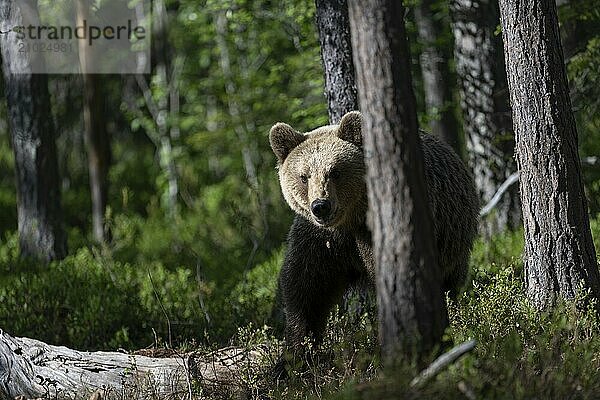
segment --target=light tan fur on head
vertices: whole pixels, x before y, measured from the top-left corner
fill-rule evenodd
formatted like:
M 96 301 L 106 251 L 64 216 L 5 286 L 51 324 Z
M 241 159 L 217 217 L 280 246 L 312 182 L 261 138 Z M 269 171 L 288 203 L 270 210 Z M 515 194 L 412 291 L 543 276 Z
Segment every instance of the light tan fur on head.
M 293 210 L 319 226 L 334 228 L 341 226 L 353 226 L 363 221 L 366 210 L 366 188 L 364 178 L 365 171 L 362 150 L 361 117 L 359 112 L 352 112 L 345 115 L 338 125 L 331 125 L 318 128 L 306 134 L 299 133 L 286 124 L 278 123 L 270 131 L 270 142 L 274 152 L 278 158 L 278 172 L 283 195 L 287 202 Z M 311 203 L 317 199 L 330 200 L 332 209 L 331 216 L 327 221 L 319 221 L 311 211 Z

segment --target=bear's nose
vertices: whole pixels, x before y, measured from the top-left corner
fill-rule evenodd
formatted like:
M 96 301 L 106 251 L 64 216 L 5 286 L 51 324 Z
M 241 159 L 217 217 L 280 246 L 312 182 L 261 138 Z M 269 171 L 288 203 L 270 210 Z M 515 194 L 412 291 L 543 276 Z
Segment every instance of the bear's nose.
M 323 199 L 317 199 L 312 202 L 311 207 L 312 212 L 316 217 L 320 219 L 324 219 L 329 216 L 329 215 L 331 211 L 331 203 L 329 200 Z

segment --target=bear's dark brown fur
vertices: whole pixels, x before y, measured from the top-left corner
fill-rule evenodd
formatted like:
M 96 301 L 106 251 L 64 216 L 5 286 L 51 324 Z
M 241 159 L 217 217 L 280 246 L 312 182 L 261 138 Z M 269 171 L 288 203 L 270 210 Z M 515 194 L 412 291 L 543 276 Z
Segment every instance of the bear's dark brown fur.
M 270 131 L 270 143 L 278 159 L 278 170 L 283 195 L 290 206 L 297 214 L 288 236 L 287 250 L 280 276 L 280 287 L 286 318 L 286 340 L 291 348 L 297 347 L 305 336 L 312 336 L 318 340 L 323 333 L 329 311 L 339 300 L 349 286 L 362 279 L 373 282 L 374 267 L 370 235 L 366 226 L 367 196 L 364 178 L 365 171 L 363 159 L 360 112 L 353 112 L 345 115 L 339 125 L 325 126 L 305 134 L 296 131 L 288 125 L 279 122 Z M 463 283 L 467 273 L 468 259 L 477 228 L 478 200 L 472 178 L 460 159 L 450 147 L 430 135 L 422 135 L 421 139 L 430 205 L 434 220 L 436 246 L 445 290 L 456 291 Z

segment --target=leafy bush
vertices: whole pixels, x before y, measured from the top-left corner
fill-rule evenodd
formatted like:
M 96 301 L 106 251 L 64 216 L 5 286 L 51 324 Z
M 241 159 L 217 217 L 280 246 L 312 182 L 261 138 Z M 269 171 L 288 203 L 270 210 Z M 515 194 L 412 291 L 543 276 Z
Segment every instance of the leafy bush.
M 493 266 L 500 266 L 510 264 L 520 264 L 521 262 L 524 245 L 524 234 L 522 228 L 513 232 L 509 231 L 495 235 L 488 239 L 478 238 L 475 243 L 472 251 L 470 264 L 472 269 L 476 269 L 482 271 L 482 266 L 486 270 L 498 270 Z
M 142 348 L 158 341 L 174 346 L 193 340 L 202 340 L 206 343 L 227 343 L 239 327 L 252 323 L 259 327 L 270 322 L 277 286 L 277 278 L 283 255 L 282 249 L 277 250 L 264 262 L 248 270 L 242 279 L 234 280 L 235 276 L 228 277 L 234 284 L 227 284 L 227 277 L 217 282 L 219 275 L 209 275 L 210 279 L 196 266 L 177 265 L 177 261 L 188 261 L 193 252 L 185 254 L 183 249 L 166 258 L 171 265 L 159 261 L 158 252 L 173 249 L 176 229 L 169 231 L 137 218 L 127 218 L 121 215 L 113 225 L 115 237 L 120 238 L 113 247 L 98 249 L 80 248 L 62 261 L 45 266 L 30 260 L 21 260 L 18 256 L 18 238 L 16 234 L 8 234 L 0 245 L 0 327 L 15 335 L 32 337 L 52 343 L 84 349 Z M 152 248 L 140 242 L 140 237 L 157 235 L 161 232 L 173 232 L 172 237 L 168 234 Z M 187 246 L 184 233 L 179 246 Z M 233 269 L 215 272 L 232 273 Z M 74 231 L 74 240 L 81 240 Z
M 458 344 L 473 338 L 478 341 L 474 351 L 456 362 L 422 387 L 410 387 L 410 381 L 420 371 L 409 365 L 402 365 L 394 371 L 381 371 L 378 358 L 378 347 L 376 337 L 377 326 L 373 315 L 364 315 L 359 324 L 347 315 L 332 313 L 324 343 L 317 347 L 308 340 L 306 347 L 314 350 L 306 359 L 309 368 L 292 372 L 292 377 L 285 385 L 278 387 L 257 372 L 254 383 L 275 398 L 296 399 L 311 398 L 366 399 L 427 398 L 451 399 L 467 397 L 492 399 L 565 398 L 597 398 L 600 394 L 600 322 L 591 302 L 583 294 L 575 301 L 559 303 L 553 311 L 539 313 L 531 308 L 525 297 L 521 256 L 523 247 L 522 231 L 498 235 L 487 242 L 477 241 L 472 258 L 472 282 L 464 293 L 455 301 L 449 301 L 450 326 L 446 335 L 449 341 Z M 600 223 L 595 219 L 591 224 L 595 238 L 600 238 Z M 257 337 L 265 330 L 255 329 L 254 336 L 246 330 L 244 337 Z M 264 343 L 272 339 L 267 335 L 261 337 Z
M 84 248 L 60 262 L 54 262 L 47 266 L 40 266 L 33 262 L 19 261 L 16 257 L 16 238 L 13 234 L 0 249 L 0 326 L 12 334 L 32 337 L 52 343 L 83 349 L 139 348 L 152 344 L 157 337 L 168 339 L 170 330 L 175 344 L 187 338 L 197 337 L 200 326 L 197 302 L 197 289 L 188 270 L 181 268 L 169 272 L 161 263 L 138 265 L 116 262 Z
M 80 348 L 125 346 L 130 345 L 128 338 L 128 327 L 133 323 L 139 326 L 136 316 L 139 310 L 128 300 L 135 296 L 134 288 L 128 285 L 130 281 L 118 282 L 112 278 L 106 269 L 94 260 L 89 251 L 84 250 L 59 263 L 54 263 L 46 267 L 40 267 L 32 263 L 23 262 L 13 268 L 11 257 L 3 260 L 2 266 L 3 276 L 0 288 L 0 325 L 12 334 L 28 336 L 52 343 L 73 345 Z M 122 340 L 114 341 L 118 335 Z M 124 318 L 128 320 L 118 321 Z
M 355 317 L 338 312 L 332 312 L 323 344 L 317 345 L 307 340 L 307 369 L 294 371 L 289 382 L 276 386 L 268 374 L 282 349 L 281 341 L 274 337 L 270 319 L 277 289 L 277 278 L 284 251 L 280 248 L 240 275 L 219 281 L 208 279 L 195 265 L 183 264 L 197 255 L 185 247 L 193 245 L 193 222 L 179 221 L 168 229 L 151 217 L 147 220 L 120 214 L 110 220 L 116 240 L 107 248 L 80 248 L 64 260 L 44 266 L 19 258 L 17 234 L 5 235 L 0 246 L 0 327 L 15 335 L 32 337 L 49 342 L 84 349 L 141 348 L 152 344 L 178 346 L 197 339 L 212 344 L 225 342 L 242 346 L 267 345 L 268 357 L 260 369 L 248 370 L 243 380 L 255 392 L 278 398 L 299 399 L 309 396 L 341 398 L 379 399 L 403 397 L 453 399 L 468 393 L 478 398 L 593 398 L 600 395 L 600 322 L 585 295 L 573 302 L 559 304 L 551 313 L 537 313 L 531 309 L 524 295 L 522 271 L 522 232 L 508 233 L 476 243 L 471 262 L 471 283 L 457 300 L 449 302 L 450 327 L 446 336 L 450 342 L 459 343 L 474 338 L 479 342 L 475 350 L 441 373 L 424 387 L 410 388 L 410 381 L 418 372 L 414 367 L 405 365 L 392 372 L 379 370 L 376 317 L 371 311 Z M 165 239 L 153 248 L 144 236 L 157 238 L 162 227 Z M 168 265 L 159 258 L 178 242 L 182 249 L 167 257 Z M 600 221 L 592 220 L 592 229 L 596 242 L 600 237 Z
M 253 392 L 262 394 L 263 398 L 290 399 L 323 398 L 340 392 L 351 382 L 355 384 L 368 382 L 375 379 L 379 363 L 376 319 L 372 313 L 364 313 L 357 318 L 341 312 L 336 308 L 330 316 L 323 341 L 318 345 L 307 338 L 304 344 L 306 352 L 303 362 L 305 367 L 295 365 L 290 371 L 289 380 L 276 383 L 271 375 L 271 371 L 283 350 L 282 343 L 273 336 L 272 331 L 264 328 L 256 329 L 251 325 L 240 330 L 235 342 L 243 346 L 245 343 L 268 344 L 268 352 L 264 365 L 258 370 L 252 371 L 255 375 L 244 378 Z
M 228 298 L 228 302 L 234 305 L 234 310 L 235 320 L 251 322 L 258 326 L 268 323 L 274 310 L 278 282 L 277 278 L 283 261 L 283 248 L 274 252 L 270 259 L 256 266 L 246 273 L 244 278 L 236 285 Z
M 503 267 L 491 280 L 480 283 L 476 282 L 471 291 L 450 308 L 453 338 L 457 343 L 472 337 L 479 343 L 474 354 L 470 355 L 448 374 L 454 381 L 455 388 L 461 378 L 469 383 L 478 396 L 484 398 L 570 398 L 584 396 L 594 397 L 600 394 L 599 373 L 600 364 L 596 356 L 600 347 L 600 324 L 592 305 L 585 306 L 584 296 L 578 300 L 560 304 L 551 312 L 539 313 L 531 309 L 524 295 L 522 280 L 517 274 L 513 265 Z
M 600 259 L 600 215 L 596 218 L 591 220 L 590 223 L 591 231 L 594 242 L 595 248 L 596 249 L 598 258 Z

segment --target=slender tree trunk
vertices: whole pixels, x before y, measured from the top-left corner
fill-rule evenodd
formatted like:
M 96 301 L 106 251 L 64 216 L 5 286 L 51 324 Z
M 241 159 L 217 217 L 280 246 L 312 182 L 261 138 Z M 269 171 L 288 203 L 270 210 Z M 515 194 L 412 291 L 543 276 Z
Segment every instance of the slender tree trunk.
M 354 68 L 352 57 L 352 49 L 350 29 L 348 14 L 347 0 L 316 0 L 316 21 L 319 34 L 321 55 L 322 62 L 325 74 L 325 91 L 328 102 L 329 122 L 336 125 L 347 112 L 358 110 L 358 101 Z
M 168 24 L 168 16 L 166 6 L 164 0 L 155 0 L 153 3 L 153 34 L 156 64 L 155 70 L 157 77 L 157 83 L 161 88 L 161 94 L 157 101 L 157 111 L 155 121 L 157 126 L 158 136 L 157 142 L 159 163 L 162 169 L 165 173 L 168 186 L 164 196 L 167 210 L 172 217 L 177 214 L 179 188 L 178 175 L 174 157 L 171 133 L 178 131 L 169 131 L 169 125 L 170 108 L 169 110 L 170 87 L 176 83 L 169 81 L 169 67 Z
M 456 71 L 458 76 L 464 127 L 469 162 L 481 200 L 482 205 L 488 203 L 498 188 L 515 169 L 512 157 L 514 145 L 509 100 L 501 39 L 495 32 L 499 22 L 497 0 L 451 0 L 450 5 L 455 42 Z M 518 226 L 520 219 L 518 196 L 518 188 L 515 186 L 508 191 L 493 213 L 481 221 L 482 232 L 488 236 L 494 233 Z
M 430 0 L 420 0 L 415 8 L 415 19 L 419 39 L 423 46 L 420 59 L 425 98 L 426 111 L 431 117 L 430 124 L 431 132 L 449 144 L 458 154 L 462 154 L 458 132 L 457 120 L 454 114 L 452 94 L 451 75 L 449 64 L 449 57 L 446 50 L 437 43 L 444 34 L 444 21 L 437 16 L 434 9 L 436 1 Z
M 62 211 L 60 203 L 60 186 L 58 174 L 54 127 L 51 114 L 47 75 L 31 73 L 32 59 L 19 54 L 18 40 L 15 32 L 0 35 L 0 42 L 9 120 L 15 157 L 19 238 L 21 255 L 28 256 L 47 261 L 63 258 L 66 254 L 66 238 L 62 225 Z M 22 24 L 22 11 L 25 7 L 28 12 L 37 14 L 37 1 L 22 1 L 0 0 L 0 29 L 4 32 Z M 31 52 L 29 57 L 38 57 L 39 53 Z
M 108 198 L 108 175 L 111 157 L 110 138 L 106 129 L 104 111 L 104 97 L 102 89 L 102 79 L 97 75 L 84 74 L 83 78 L 84 82 L 84 122 L 85 134 L 88 156 L 89 180 L 92 204 L 92 217 L 94 238 L 99 242 L 105 242 L 107 233 L 104 220 Z
M 91 193 L 93 230 L 94 238 L 99 242 L 105 242 L 106 234 L 104 219 L 107 204 L 108 192 L 108 174 L 111 156 L 110 139 L 106 128 L 104 110 L 104 96 L 102 92 L 103 82 L 100 75 L 87 74 L 88 66 L 95 62 L 85 40 L 79 40 L 79 55 L 84 87 L 83 105 L 84 117 L 84 132 L 88 155 L 89 184 Z M 79 24 L 83 24 L 83 20 L 89 20 L 89 4 L 84 0 L 77 0 L 77 13 Z
M 410 73 L 410 58 L 403 19 L 405 10 L 401 3 L 394 0 L 349 0 L 349 8 L 354 58 L 356 70 L 360 105 L 364 113 L 364 149 L 366 157 L 367 182 L 375 263 L 377 267 L 376 281 L 381 343 L 385 364 L 394 364 L 399 352 L 409 359 L 422 359 L 440 340 L 448 321 L 440 279 L 441 275 L 432 242 L 433 230 L 432 216 L 428 206 L 422 152 L 419 141 L 416 108 Z
M 553 0 L 501 0 L 500 5 L 509 83 L 516 137 L 516 154 L 520 172 L 521 195 L 525 229 L 525 246 L 524 255 L 527 295 L 533 305 L 541 309 L 552 305 L 558 298 L 573 299 L 580 289 L 589 290 L 596 299 L 600 299 L 600 281 L 581 175 L 581 167 L 578 154 L 577 131 L 572 111 L 559 33 L 556 6 Z

